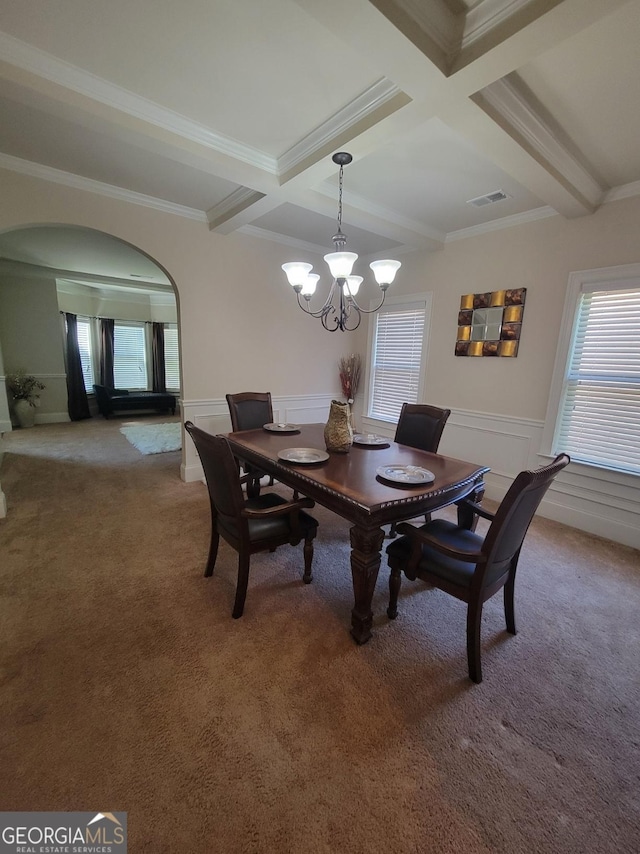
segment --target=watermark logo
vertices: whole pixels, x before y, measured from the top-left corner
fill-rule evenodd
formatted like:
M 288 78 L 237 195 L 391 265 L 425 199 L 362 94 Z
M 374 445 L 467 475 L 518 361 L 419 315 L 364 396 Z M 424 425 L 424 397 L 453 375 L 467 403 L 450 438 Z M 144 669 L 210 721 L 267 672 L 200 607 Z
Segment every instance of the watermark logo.
M 0 854 L 127 854 L 127 812 L 0 812 Z

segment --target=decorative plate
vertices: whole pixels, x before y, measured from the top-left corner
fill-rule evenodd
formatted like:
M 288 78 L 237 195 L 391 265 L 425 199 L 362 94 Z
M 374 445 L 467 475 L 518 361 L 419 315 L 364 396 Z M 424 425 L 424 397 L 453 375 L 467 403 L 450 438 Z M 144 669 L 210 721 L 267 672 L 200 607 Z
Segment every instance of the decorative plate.
M 289 433 L 298 433 L 301 431 L 297 425 L 284 423 L 268 423 L 263 425 L 263 429 L 264 429 L 270 432 Z
M 418 466 L 406 465 L 392 465 L 388 466 L 382 466 L 377 469 L 377 475 L 383 479 L 390 481 L 407 485 L 420 485 L 430 483 L 435 480 L 435 475 L 429 470 Z
M 354 444 L 372 447 L 389 447 L 389 441 L 386 437 L 374 434 L 354 434 L 353 439 Z
M 325 451 L 312 448 L 288 448 L 278 452 L 278 459 L 287 462 L 301 464 L 315 464 L 323 462 L 329 459 L 329 454 Z

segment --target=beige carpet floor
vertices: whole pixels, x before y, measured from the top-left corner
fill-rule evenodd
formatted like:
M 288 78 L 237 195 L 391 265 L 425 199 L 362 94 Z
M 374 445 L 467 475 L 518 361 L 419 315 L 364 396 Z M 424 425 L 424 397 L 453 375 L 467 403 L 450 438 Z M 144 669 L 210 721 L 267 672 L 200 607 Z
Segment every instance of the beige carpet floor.
M 38 426 L 5 436 L 1 479 L 10 512 L 0 525 L 0 810 L 127 811 L 130 852 L 231 854 L 412 853 L 596 854 L 640 851 L 640 553 L 537 517 L 531 528 L 521 558 L 516 594 L 517 637 L 505 634 L 500 596 L 487 604 L 483 625 L 483 684 L 473 686 L 466 673 L 464 606 L 440 592 L 404 583 L 398 620 L 385 617 L 388 571 L 384 559 L 374 600 L 374 637 L 365 647 L 355 646 L 348 632 L 352 604 L 347 523 L 320 507 L 313 584 L 301 584 L 302 550 L 286 547 L 254 559 L 244 618 L 231 620 L 236 554 L 222 544 L 214 578 L 202 577 L 209 541 L 209 506 L 204 484 L 179 480 L 180 452 L 141 456 L 120 433 L 121 420 Z

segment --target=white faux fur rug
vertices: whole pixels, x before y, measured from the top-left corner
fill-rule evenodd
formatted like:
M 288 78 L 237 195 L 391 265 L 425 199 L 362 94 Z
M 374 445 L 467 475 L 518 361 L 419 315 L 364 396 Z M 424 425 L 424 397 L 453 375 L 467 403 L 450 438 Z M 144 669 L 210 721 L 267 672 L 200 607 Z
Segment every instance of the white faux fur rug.
M 145 424 L 124 426 L 119 429 L 131 444 L 144 455 L 180 450 L 181 446 L 181 423 Z

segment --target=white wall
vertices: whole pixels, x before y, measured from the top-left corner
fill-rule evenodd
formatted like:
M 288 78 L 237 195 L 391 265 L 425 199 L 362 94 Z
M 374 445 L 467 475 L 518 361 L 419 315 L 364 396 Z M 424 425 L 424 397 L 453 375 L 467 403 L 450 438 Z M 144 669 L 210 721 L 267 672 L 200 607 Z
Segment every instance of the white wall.
M 23 278 L 16 276 L 0 276 L 0 340 L 2 344 L 5 372 L 11 373 L 21 369 L 33 375 L 45 385 L 45 389 L 39 392 L 37 415 L 38 422 L 68 420 L 66 378 L 61 331 L 55 280 Z
M 499 498 L 519 469 L 545 463 L 539 452 L 568 275 L 573 270 L 639 262 L 640 198 L 631 198 L 604 205 L 595 215 L 569 221 L 556 217 L 452 243 L 437 252 L 406 254 L 394 288 L 395 293 L 433 291 L 432 321 L 424 400 L 454 410 L 443 436 L 442 452 L 491 465 L 487 494 Z M 288 248 L 242 235 L 221 236 L 209 232 L 204 224 L 5 171 L 0 202 L 0 229 L 39 223 L 83 224 L 106 232 L 136 245 L 156 260 L 174 280 L 178 288 L 185 417 L 212 425 L 226 423 L 226 392 L 270 389 L 282 413 L 297 412 L 297 420 L 316 420 L 332 396 L 340 396 L 337 358 L 355 351 L 366 354 L 366 323 L 356 334 L 329 333 L 299 311 L 279 267 L 291 255 Z M 613 477 L 573 464 L 549 494 L 542 513 L 640 548 L 640 502 L 637 478 Z M 454 357 L 454 348 L 460 295 L 509 287 L 528 288 L 519 354 L 515 359 Z M 197 459 L 190 442 L 185 443 L 182 471 L 185 478 L 197 475 Z
M 592 216 L 567 221 L 559 216 L 451 243 L 438 252 L 404 256 L 395 292 L 415 293 L 421 289 L 433 291 L 432 316 L 424 401 L 453 409 L 440 446 L 440 452 L 490 465 L 492 470 L 487 477 L 487 495 L 500 500 L 517 471 L 549 462 L 540 452 L 569 272 L 639 262 L 640 197 L 609 203 Z M 555 483 L 541 509 L 541 514 L 640 549 L 640 484 L 638 476 L 609 473 L 574 463 Z M 479 357 L 455 357 L 454 352 L 460 296 L 464 294 L 527 287 L 521 340 L 517 358 Z M 392 434 L 383 425 L 365 420 L 365 426 Z
M 7 396 L 5 392 L 5 372 L 1 345 L 0 347 L 0 468 L 1 468 L 4 451 L 3 438 L 4 433 L 11 430 L 10 416 Z M 6 497 L 3 492 L 0 483 L 0 518 L 4 518 L 7 513 Z

